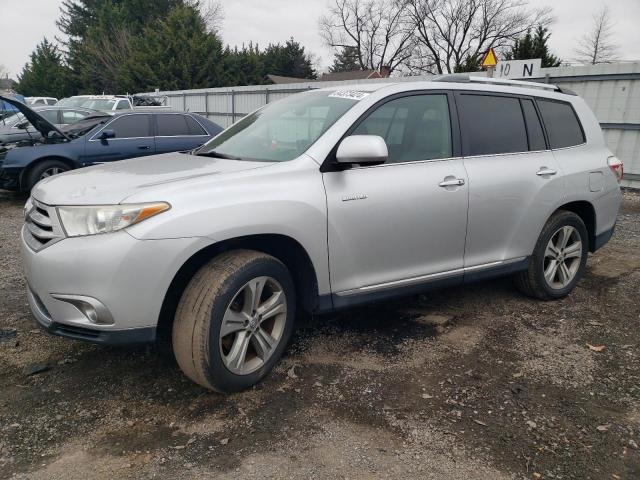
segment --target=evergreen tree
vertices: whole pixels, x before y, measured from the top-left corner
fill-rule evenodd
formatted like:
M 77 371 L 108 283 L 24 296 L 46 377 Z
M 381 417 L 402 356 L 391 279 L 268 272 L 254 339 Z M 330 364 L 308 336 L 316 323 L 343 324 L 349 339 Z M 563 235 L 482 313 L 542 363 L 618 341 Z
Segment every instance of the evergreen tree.
M 148 91 L 157 88 L 168 90 L 215 87 L 224 85 L 223 68 L 223 54 L 222 43 L 216 34 L 208 31 L 204 19 L 195 6 L 182 6 L 173 8 L 165 20 L 147 26 L 140 37 L 136 40 L 126 67 L 126 84 L 138 91 Z
M 243 45 L 241 51 L 236 47 L 233 49 L 227 46 L 224 52 L 224 76 L 223 83 L 228 86 L 264 84 L 267 73 L 265 67 L 263 56 L 257 45 L 250 43 L 248 47 Z
M 346 46 L 334 54 L 334 60 L 332 65 L 329 69 L 331 73 L 345 72 L 359 70 L 361 69 L 358 54 L 358 49 L 353 46 Z
M 305 48 L 292 38 L 287 41 L 285 45 L 277 44 L 268 46 L 263 54 L 264 61 L 266 70 L 266 74 L 270 74 L 307 79 L 316 79 L 316 73 L 313 67 L 311 57 L 305 53 Z
M 547 28 L 539 25 L 533 34 L 529 30 L 524 37 L 515 40 L 514 44 L 506 56 L 507 59 L 525 59 L 542 58 L 541 66 L 544 68 L 549 67 L 555 67 L 560 66 L 561 60 L 550 52 L 547 44 L 550 34 Z
M 49 96 L 60 98 L 67 96 L 70 92 L 70 72 L 64 63 L 60 52 L 56 46 L 51 43 L 45 38 L 36 48 L 30 56 L 30 60 L 24 67 L 18 78 L 17 91 L 26 96 Z

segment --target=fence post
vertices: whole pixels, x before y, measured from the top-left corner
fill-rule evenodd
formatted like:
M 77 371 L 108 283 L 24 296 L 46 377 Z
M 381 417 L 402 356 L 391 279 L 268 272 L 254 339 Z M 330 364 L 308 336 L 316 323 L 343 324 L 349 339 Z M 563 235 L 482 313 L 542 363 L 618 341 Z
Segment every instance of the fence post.
M 235 106 L 235 91 L 233 90 L 231 90 L 231 110 L 232 116 L 231 114 L 232 120 L 232 124 L 236 123 L 235 122 L 236 113 Z
M 268 88 L 265 88 L 265 104 L 268 104 L 270 100 L 270 93 Z
M 209 117 L 209 107 L 208 103 L 209 99 L 209 91 L 205 92 L 205 115 L 208 120 Z
M 186 92 L 183 91 L 182 93 L 183 101 L 183 111 L 187 112 L 186 111 Z

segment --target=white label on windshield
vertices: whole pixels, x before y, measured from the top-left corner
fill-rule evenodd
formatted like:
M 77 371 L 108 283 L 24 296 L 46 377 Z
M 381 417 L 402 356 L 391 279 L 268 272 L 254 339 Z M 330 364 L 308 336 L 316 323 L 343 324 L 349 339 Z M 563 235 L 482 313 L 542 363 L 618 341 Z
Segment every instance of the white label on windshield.
M 344 90 L 342 91 L 337 91 L 329 95 L 329 97 L 338 98 L 342 98 L 354 100 L 358 101 L 361 100 L 370 94 L 369 92 L 358 91 L 350 90 Z

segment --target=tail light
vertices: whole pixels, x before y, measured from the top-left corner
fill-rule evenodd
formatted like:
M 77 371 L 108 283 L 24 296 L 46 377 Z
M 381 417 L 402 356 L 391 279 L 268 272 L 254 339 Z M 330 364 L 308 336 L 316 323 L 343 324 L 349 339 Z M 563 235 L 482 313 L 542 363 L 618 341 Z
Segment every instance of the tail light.
M 610 156 L 607 161 L 609 167 L 616 177 L 619 184 L 623 179 L 624 173 L 624 169 L 623 162 L 614 156 Z

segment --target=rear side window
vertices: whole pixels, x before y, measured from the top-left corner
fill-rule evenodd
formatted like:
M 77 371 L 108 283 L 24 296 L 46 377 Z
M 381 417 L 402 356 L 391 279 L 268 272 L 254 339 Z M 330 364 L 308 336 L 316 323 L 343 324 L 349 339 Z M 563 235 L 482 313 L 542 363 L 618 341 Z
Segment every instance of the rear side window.
M 186 115 L 188 116 L 185 116 L 186 121 L 189 128 L 190 135 L 207 135 L 207 133 L 203 128 L 195 119 L 190 116 Z
M 115 138 L 129 138 L 150 137 L 150 115 L 126 115 L 116 119 L 104 128 L 115 131 Z
M 125 110 L 130 109 L 130 105 L 128 101 L 124 100 L 120 100 L 117 105 L 116 110 Z
M 585 142 L 584 134 L 578 119 L 572 107 L 569 103 L 538 99 L 537 101 L 549 138 L 551 148 L 560 148 L 573 146 L 581 144 Z
M 521 101 L 526 123 L 530 151 L 538 151 L 546 149 L 546 145 L 543 130 L 539 118 L 532 100 L 528 99 L 522 99 Z
M 189 128 L 185 119 L 185 116 L 177 114 L 165 115 L 158 115 L 157 118 L 158 131 L 157 136 L 185 136 L 190 135 Z
M 458 105 L 460 113 L 464 154 L 468 156 L 523 152 L 528 151 L 528 145 L 527 134 L 522 109 L 518 98 L 483 95 L 463 94 L 458 97 Z

